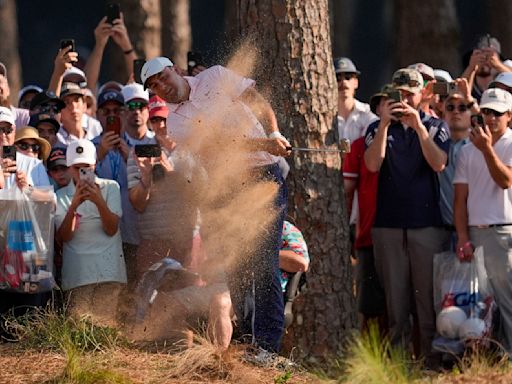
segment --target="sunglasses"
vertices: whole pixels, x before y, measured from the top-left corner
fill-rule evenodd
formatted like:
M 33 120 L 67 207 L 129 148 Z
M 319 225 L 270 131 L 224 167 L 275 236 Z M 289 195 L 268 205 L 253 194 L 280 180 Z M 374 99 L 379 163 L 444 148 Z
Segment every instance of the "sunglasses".
M 491 114 L 495 116 L 496 117 L 500 117 L 504 115 L 506 113 L 504 112 L 500 112 L 490 109 L 486 108 L 482 108 L 481 111 L 481 113 L 487 116 L 491 115 Z
M 467 105 L 462 104 L 458 105 L 457 105 L 450 104 L 445 107 L 446 111 L 451 112 L 452 112 L 456 109 L 460 112 L 462 113 L 467 111 L 468 109 Z
M 58 113 L 62 110 L 56 105 L 42 105 L 39 109 L 40 113 L 47 113 L 51 112 L 56 113 Z
M 358 76 L 354 73 L 339 73 L 335 75 L 338 82 L 343 80 L 347 80 L 347 81 L 357 77 Z
M 0 127 L 0 134 L 2 134 L 2 133 L 7 135 L 11 134 L 14 130 L 12 127 L 6 128 Z
M 144 108 L 147 107 L 147 103 L 141 102 L 129 102 L 126 104 L 128 109 L 129 110 L 131 111 L 140 110 Z
M 41 148 L 40 144 L 30 144 L 23 142 L 18 142 L 20 143 L 16 143 L 16 144 L 20 149 L 24 151 L 28 151 L 30 149 L 35 153 L 39 152 Z
M 162 117 L 156 116 L 157 117 L 153 117 L 149 119 L 152 123 L 158 123 L 166 120 L 166 119 Z

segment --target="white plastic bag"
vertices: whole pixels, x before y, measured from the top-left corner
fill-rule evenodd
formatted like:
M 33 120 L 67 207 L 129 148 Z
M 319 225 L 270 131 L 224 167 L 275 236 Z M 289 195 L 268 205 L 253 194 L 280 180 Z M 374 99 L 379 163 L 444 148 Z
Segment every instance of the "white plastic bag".
M 492 329 L 493 314 L 496 306 L 485 269 L 482 246 L 475 249 L 473 258 L 471 262 L 461 262 L 454 252 L 448 251 L 434 255 L 434 306 L 437 317 L 444 308 L 455 306 L 464 311 L 468 319 L 481 319 L 484 329 L 479 337 L 482 338 L 490 336 Z M 434 340 L 433 345 L 434 349 L 445 352 L 462 353 L 464 349 L 464 337 L 460 338 L 463 327 L 463 322 L 456 339 L 449 339 L 439 335 Z
M 51 290 L 55 284 L 53 273 L 53 244 L 54 224 L 53 220 L 54 204 L 54 197 L 53 188 L 37 188 L 30 191 L 21 191 L 17 186 L 4 190 L 0 190 L 0 249 L 0 289 L 18 292 L 31 293 L 37 293 Z

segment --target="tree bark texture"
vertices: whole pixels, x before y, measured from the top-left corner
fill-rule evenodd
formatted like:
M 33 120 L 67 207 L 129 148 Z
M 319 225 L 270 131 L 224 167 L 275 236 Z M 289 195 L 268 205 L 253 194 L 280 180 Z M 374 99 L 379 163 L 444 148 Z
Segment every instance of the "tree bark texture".
M 16 2 L 13 0 L 2 0 L 0 3 L 0 36 L 2 36 L 2 42 L 0 45 L 0 61 L 6 66 L 10 90 L 10 97 L 12 105 L 17 105 L 17 97 L 21 84 L 22 73 L 20 57 L 18 51 L 18 36 L 17 17 Z
M 491 35 L 497 37 L 500 42 L 502 54 L 506 58 L 510 57 L 512 50 L 512 26 L 511 22 L 512 12 L 512 2 L 505 0 L 490 0 L 485 3 L 488 8 L 490 31 Z
M 189 17 L 189 0 L 160 0 L 161 4 L 161 15 L 162 35 L 161 37 L 162 55 L 168 57 L 181 68 L 187 68 L 187 52 L 191 50 L 192 42 L 191 27 Z
M 337 102 L 337 87 L 332 62 L 327 0 L 238 0 L 239 33 L 252 41 L 259 51 L 260 59 L 256 79 L 259 86 L 270 99 L 276 113 L 280 129 L 293 145 L 315 148 L 327 147 L 334 148 L 337 141 L 335 125 Z M 321 362 L 340 353 L 345 339 L 355 324 L 355 317 L 348 236 L 348 228 L 344 203 L 340 156 L 336 154 L 294 152 L 289 160 L 291 168 L 287 181 L 290 193 L 288 214 L 305 235 L 312 259 L 307 286 L 307 291 L 295 309 L 297 314 L 289 334 L 293 339 L 293 345 L 298 348 L 300 356 L 310 362 Z
M 395 36 L 396 68 L 401 68 L 413 63 L 423 62 L 433 67 L 447 70 L 453 74 L 461 73 L 460 62 L 460 53 L 458 52 L 459 28 L 454 0 L 433 0 L 429 1 L 415 0 L 394 0 L 394 14 Z

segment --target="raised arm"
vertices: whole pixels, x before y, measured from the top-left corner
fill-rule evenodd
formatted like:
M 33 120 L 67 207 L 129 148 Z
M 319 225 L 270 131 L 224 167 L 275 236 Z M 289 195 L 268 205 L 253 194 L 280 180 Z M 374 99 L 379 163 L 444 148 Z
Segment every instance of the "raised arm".
M 104 16 L 100 21 L 94 31 L 95 39 L 95 45 L 88 59 L 83 72 L 86 74 L 87 82 L 87 87 L 92 90 L 96 90 L 96 85 L 98 81 L 102 58 L 106 45 L 111 34 L 112 26 L 106 21 L 108 17 Z

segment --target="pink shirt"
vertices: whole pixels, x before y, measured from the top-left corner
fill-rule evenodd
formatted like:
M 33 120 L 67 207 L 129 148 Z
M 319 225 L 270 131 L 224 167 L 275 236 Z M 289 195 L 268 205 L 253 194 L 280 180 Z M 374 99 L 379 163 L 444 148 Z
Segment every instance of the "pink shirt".
M 247 88 L 254 86 L 254 80 L 245 78 L 222 66 L 214 66 L 193 77 L 184 77 L 190 86 L 190 95 L 188 100 L 179 104 L 168 104 L 169 112 L 167 120 L 167 132 L 170 137 L 179 144 L 186 144 L 189 140 L 194 142 L 194 132 L 200 133 L 202 129 L 207 129 L 213 125 L 220 128 L 219 135 L 229 136 L 231 132 L 241 133 L 244 129 L 247 137 L 258 138 L 265 138 L 266 134 L 261 124 L 249 108 L 238 99 Z M 261 166 L 275 163 L 277 158 L 265 152 L 255 152 L 250 155 L 251 166 Z

